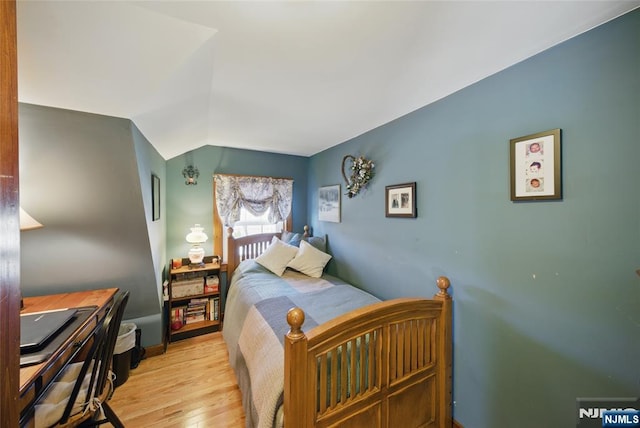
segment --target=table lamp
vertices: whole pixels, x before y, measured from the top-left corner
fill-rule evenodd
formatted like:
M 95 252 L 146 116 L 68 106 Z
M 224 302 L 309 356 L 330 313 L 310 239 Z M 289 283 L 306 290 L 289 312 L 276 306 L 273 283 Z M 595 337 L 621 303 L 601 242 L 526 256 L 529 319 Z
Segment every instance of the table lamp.
M 190 261 L 190 266 L 202 266 L 204 265 L 203 261 L 205 253 L 205 250 L 200 245 L 208 240 L 207 235 L 203 232 L 203 228 L 199 224 L 195 224 L 195 226 L 191 228 L 191 232 L 186 236 L 186 241 L 191 244 L 192 244 L 192 248 L 188 251 L 188 257 Z

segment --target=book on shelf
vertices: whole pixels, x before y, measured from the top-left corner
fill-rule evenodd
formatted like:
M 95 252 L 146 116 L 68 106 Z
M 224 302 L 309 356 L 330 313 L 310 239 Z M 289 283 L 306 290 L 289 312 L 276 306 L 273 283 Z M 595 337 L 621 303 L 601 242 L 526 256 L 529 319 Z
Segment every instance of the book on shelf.
M 202 314 L 196 315 L 186 315 L 184 320 L 184 324 L 189 325 L 187 324 L 192 324 L 198 322 L 205 321 L 205 315 L 203 312 Z
M 215 297 L 213 298 L 212 299 L 212 311 L 211 316 L 210 314 L 212 320 L 217 321 L 220 319 L 219 308 L 220 297 Z
M 206 315 L 204 311 L 200 312 L 185 313 L 185 318 L 190 317 L 204 316 L 206 320 Z
M 187 304 L 187 307 L 192 308 L 204 308 L 204 306 L 206 306 L 207 301 L 202 301 L 204 302 L 191 302 Z

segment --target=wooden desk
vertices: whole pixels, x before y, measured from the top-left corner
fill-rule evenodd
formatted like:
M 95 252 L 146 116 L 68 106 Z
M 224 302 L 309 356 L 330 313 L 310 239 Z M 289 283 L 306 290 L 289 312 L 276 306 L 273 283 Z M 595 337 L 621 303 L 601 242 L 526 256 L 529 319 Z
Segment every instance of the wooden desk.
M 105 316 L 118 290 L 117 288 L 103 289 L 24 298 L 24 307 L 20 313 L 26 313 L 67 308 L 95 306 L 95 310 L 91 314 L 88 319 L 77 328 L 47 360 L 42 363 L 21 368 L 20 372 L 19 407 L 22 420 L 28 419 L 27 414 L 42 393 L 59 372 L 67 365 L 77 348 L 77 343 L 82 343 L 91 333 L 95 328 L 99 320 Z

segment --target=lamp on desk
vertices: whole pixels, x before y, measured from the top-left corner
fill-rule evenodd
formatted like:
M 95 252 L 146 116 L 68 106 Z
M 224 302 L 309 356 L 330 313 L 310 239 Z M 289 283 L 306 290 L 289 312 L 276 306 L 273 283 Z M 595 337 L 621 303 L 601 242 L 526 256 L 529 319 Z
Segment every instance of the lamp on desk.
M 44 227 L 43 225 L 36 220 L 31 216 L 21 207 L 20 208 L 19 214 L 20 232 L 24 231 L 36 229 Z M 24 308 L 22 296 L 21 297 L 20 308 Z
M 200 244 L 202 244 L 208 240 L 208 236 L 203 232 L 203 228 L 198 224 L 195 224 L 195 226 L 191 228 L 191 232 L 186 236 L 186 241 L 191 244 L 192 244 L 192 248 L 189 250 L 188 255 L 190 262 L 190 266 L 200 266 L 204 265 L 203 261 L 205 253 L 204 247 L 203 249 Z

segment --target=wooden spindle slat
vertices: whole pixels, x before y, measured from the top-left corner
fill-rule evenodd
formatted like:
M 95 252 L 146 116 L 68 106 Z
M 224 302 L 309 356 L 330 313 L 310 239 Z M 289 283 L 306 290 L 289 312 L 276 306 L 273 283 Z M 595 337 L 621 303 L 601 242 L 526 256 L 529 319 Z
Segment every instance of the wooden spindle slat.
M 427 347 L 428 339 L 426 335 L 427 331 L 426 329 L 428 324 L 428 320 L 423 320 L 425 321 L 421 323 L 420 328 L 418 335 L 419 343 L 419 354 L 421 354 L 420 361 L 421 359 L 421 367 L 426 366 L 428 362 L 427 359 L 428 345 Z
M 401 378 L 404 372 L 404 345 L 405 341 L 404 328 L 404 323 L 398 323 L 397 328 L 397 344 L 396 348 L 397 356 L 397 370 L 395 376 L 396 379 Z
M 365 356 L 367 352 L 367 337 L 370 341 L 369 334 L 364 334 L 361 339 L 359 350 L 360 350 L 359 361 L 360 369 L 359 373 L 360 387 L 360 394 L 364 393 L 366 391 L 367 387 L 365 379 L 365 374 L 369 368 L 364 364 L 366 364 L 365 360 Z
M 347 378 L 350 379 L 349 394 L 349 398 L 351 399 L 355 398 L 357 392 L 356 389 L 356 380 L 358 376 L 357 371 L 357 367 L 356 363 L 357 359 L 357 339 L 351 339 L 350 360 L 350 376 Z
M 330 401 L 330 407 L 333 408 L 337 405 L 338 378 L 337 374 L 338 370 L 338 359 L 337 350 L 334 348 L 331 352 L 331 370 Z
M 325 412 L 327 407 L 327 356 L 324 352 L 320 357 L 320 375 L 319 380 L 320 384 L 319 401 L 319 413 L 321 414 Z
M 377 363 L 379 354 L 376 352 L 381 341 L 378 334 L 374 331 L 370 336 L 368 352 L 368 361 L 367 365 L 368 369 L 368 390 L 371 390 L 375 387 L 377 380 L 375 377 L 376 373 L 375 370 L 378 365 Z
M 340 365 L 340 398 L 339 402 L 343 402 L 346 401 L 348 384 L 348 365 L 347 361 L 348 355 L 347 344 L 339 346 L 341 358 Z
M 429 323 L 430 335 L 431 339 L 430 343 L 436 343 L 438 327 L 438 320 L 434 319 Z M 430 363 L 438 363 L 436 355 L 437 355 L 437 348 L 434 346 L 430 346 L 429 349 Z
M 413 351 L 415 350 L 417 345 L 416 334 L 417 334 L 416 323 L 415 321 L 408 321 L 404 323 L 407 327 L 407 340 L 404 347 L 405 372 L 402 374 L 403 376 L 407 373 L 409 373 L 416 369 L 417 363 L 416 356 Z
M 389 365 L 389 378 L 394 381 L 396 377 L 397 367 L 397 325 L 391 325 L 389 328 L 390 333 L 389 360 L 390 358 Z

